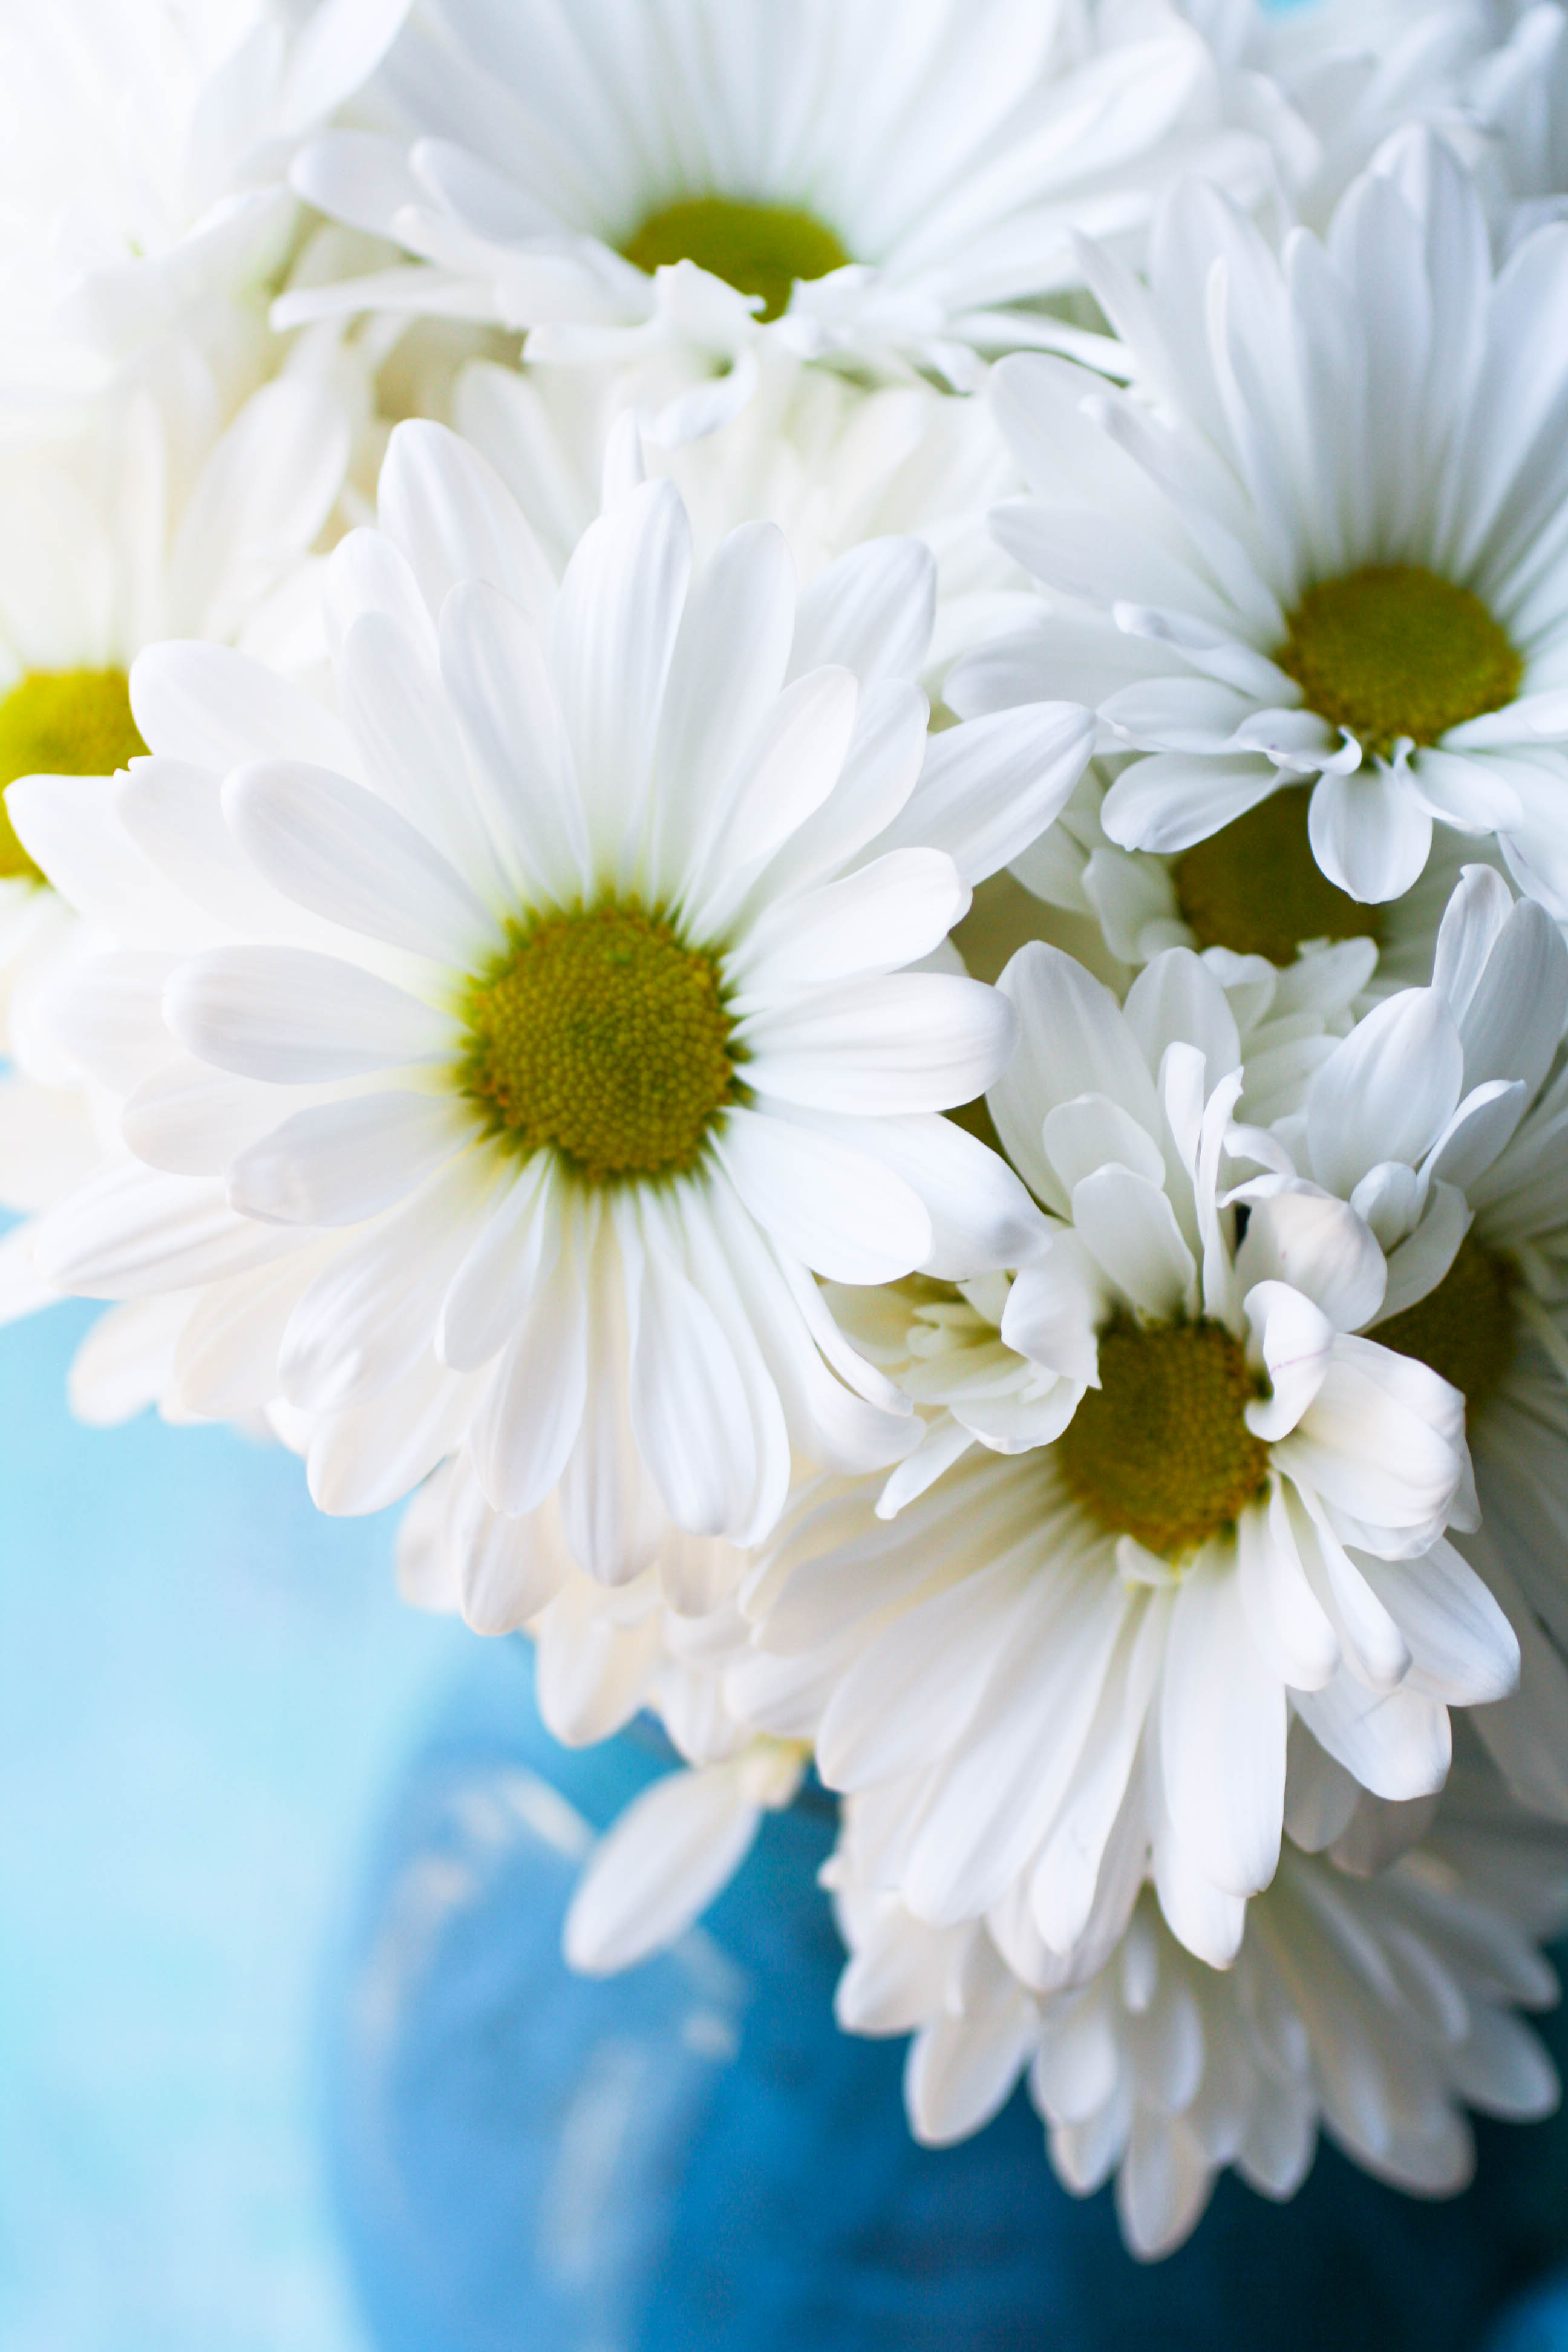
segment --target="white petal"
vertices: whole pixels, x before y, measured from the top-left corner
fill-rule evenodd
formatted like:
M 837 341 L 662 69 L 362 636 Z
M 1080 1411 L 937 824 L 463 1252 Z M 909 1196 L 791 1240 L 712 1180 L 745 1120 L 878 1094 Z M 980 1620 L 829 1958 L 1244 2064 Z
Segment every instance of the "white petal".
M 1076 1185 L 1071 1197 L 1073 1223 L 1079 1238 L 1104 1274 L 1139 1312 L 1162 1320 L 1173 1319 L 1195 1306 L 1196 1264 L 1181 1232 L 1170 1201 L 1162 1187 L 1123 1167 L 1110 1165 L 1100 1169 Z
M 1168 1804 L 1183 1844 L 1218 1888 L 1247 1896 L 1268 1884 L 1278 1861 L 1283 1811 L 1287 1715 L 1283 1686 L 1252 1645 L 1235 1562 L 1205 1558 L 1186 1571 L 1176 1595 L 1168 1643 L 1160 1713 L 1161 1758 Z
M 828 1278 L 858 1285 L 896 1280 L 922 1263 L 931 1250 L 931 1221 L 909 1184 L 861 1151 L 848 1148 L 831 1135 L 738 1108 L 730 1111 L 713 1139 L 713 1149 L 749 1210 L 795 1255 Z
M 1295 1708 L 1327 1751 L 1374 1795 L 1398 1801 L 1427 1795 L 1441 1787 L 1448 1770 L 1451 1747 L 1447 1711 L 1442 1704 L 1404 1685 L 1384 1694 L 1372 1692 L 1342 1670 L 1323 1690 L 1297 1696 Z
M 199 1059 L 237 1076 L 283 1085 L 321 1083 L 437 1058 L 451 1051 L 458 1033 L 453 1021 L 356 965 L 303 950 L 260 947 L 217 948 L 186 961 L 172 974 L 163 991 L 163 1013 L 176 1039 Z
M 535 617 L 543 618 L 554 599 L 554 581 L 520 509 L 500 478 L 479 452 L 439 424 L 417 418 L 398 424 L 391 436 L 377 487 L 380 527 L 408 559 L 432 615 L 437 615 L 452 586 L 463 581 L 487 581 Z
M 826 568 L 800 598 L 790 675 L 799 677 L 826 662 L 845 666 L 866 686 L 887 680 L 915 681 L 927 657 L 936 606 L 936 567 L 929 548 L 912 539 L 887 538 L 862 541 Z
M 970 894 L 949 856 L 936 849 L 893 850 L 833 884 L 768 908 L 728 959 L 728 971 L 743 1003 L 797 992 L 869 972 L 894 971 L 919 961 L 937 947 L 967 909 Z
M 596 1847 L 573 1898 L 563 1930 L 564 1953 L 572 1966 L 588 1974 L 609 1975 L 660 1949 L 685 1931 L 719 1895 L 746 1857 L 760 1824 L 761 1810 L 745 1800 L 736 1766 L 667 1774 L 632 1801 Z
M 472 1120 L 450 1097 L 400 1091 L 356 1096 L 297 1113 L 236 1160 L 229 1175 L 229 1201 L 247 1216 L 287 1225 L 344 1225 L 355 1223 L 404 1198 L 423 1178 L 473 1141 Z
M 303 691 L 252 660 L 216 644 L 173 642 L 152 646 L 136 656 L 130 676 L 131 700 L 138 729 L 152 751 L 223 773 L 247 761 L 273 757 L 300 760 L 351 774 L 358 771 L 354 746 L 342 724 Z
M 642 1261 L 632 1335 L 628 1395 L 632 1429 L 642 1459 L 677 1524 L 696 1535 L 737 1534 L 744 1522 L 756 1480 L 757 1449 L 745 1387 L 719 1319 L 670 1251 L 649 1213 L 638 1219 Z M 629 1214 L 621 1226 L 623 1253 L 629 1258 Z
M 495 1373 L 469 1440 L 476 1474 L 491 1507 L 518 1517 L 538 1508 L 561 1476 L 581 1427 L 588 1385 L 587 1318 L 584 1270 L 575 1249 L 564 1246 L 521 1313 L 504 1359 Z
M 744 1078 L 757 1092 L 811 1108 L 865 1115 L 934 1111 L 971 1099 L 992 1083 L 1005 1062 L 1016 1034 L 1012 1008 L 1002 995 L 978 982 L 941 974 L 902 974 L 845 984 L 738 1024 L 737 1037 L 747 1047 Z
M 1083 772 L 1094 742 L 1094 718 L 1076 704 L 1045 702 L 963 723 L 931 736 L 918 784 L 887 836 L 889 842 L 929 845 L 949 852 L 965 881 L 973 886 L 1021 856 L 1058 815 Z
M 1419 879 L 1430 852 L 1433 822 L 1408 784 L 1385 769 L 1363 767 L 1353 774 L 1324 774 L 1314 788 L 1310 809 L 1310 835 L 1313 856 L 1330 880 L 1363 903 L 1377 903 L 1402 897 Z
M 1383 1304 L 1388 1279 L 1385 1261 L 1366 1224 L 1345 1203 L 1306 1185 L 1292 1186 L 1252 1203 L 1247 1232 L 1236 1258 L 1237 1282 L 1243 1292 L 1264 1281 L 1287 1285 L 1314 1303 L 1336 1329 L 1354 1331 L 1371 1321 Z
M 224 813 L 247 856 L 281 894 L 324 919 L 466 972 L 478 968 L 500 947 L 501 932 L 479 899 L 435 846 L 383 801 L 346 778 L 298 763 L 255 763 L 230 776 L 223 790 Z
M 1276 1443 L 1295 1429 L 1319 1392 L 1329 1371 L 1334 1336 L 1331 1322 L 1310 1298 L 1282 1282 L 1268 1281 L 1257 1284 L 1245 1297 L 1244 1308 L 1251 1332 L 1255 1358 L 1260 1357 L 1269 1375 L 1271 1393 L 1267 1400 L 1255 1400 L 1245 1406 L 1244 1416 L 1248 1430 L 1269 1444 Z

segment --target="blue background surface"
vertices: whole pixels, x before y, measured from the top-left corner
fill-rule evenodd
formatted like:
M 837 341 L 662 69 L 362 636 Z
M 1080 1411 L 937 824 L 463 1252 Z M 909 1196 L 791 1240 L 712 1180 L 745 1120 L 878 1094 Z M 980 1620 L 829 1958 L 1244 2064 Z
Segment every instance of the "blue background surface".
M 749 1871 L 676 1953 L 609 1986 L 570 1979 L 557 1960 L 558 1921 L 584 1837 L 663 1761 L 647 1739 L 568 1758 L 531 1717 L 526 1651 L 405 1612 L 391 1588 L 391 1522 L 326 1523 L 310 1511 L 295 1462 L 218 1431 L 79 1432 L 64 1411 L 64 1369 L 86 1315 L 72 1309 L 0 1336 L 0 2339 L 5 2352 L 751 2352 L 816 2347 L 1120 2352 L 1125 2345 L 1563 2352 L 1568 2297 L 1550 2278 L 1568 2252 L 1568 2125 L 1486 2130 L 1479 2187 L 1453 2206 L 1422 2207 L 1379 2189 L 1326 2154 L 1294 2206 L 1275 2210 L 1229 2181 L 1189 2248 L 1152 2271 L 1121 2252 L 1107 2197 L 1074 2204 L 1050 2180 L 1024 2102 L 964 2149 L 931 2155 L 908 2142 L 897 2097 L 901 2049 L 836 2036 L 826 2008 L 840 1956 L 812 1879 L 831 1826 L 809 1808 L 769 1823 Z

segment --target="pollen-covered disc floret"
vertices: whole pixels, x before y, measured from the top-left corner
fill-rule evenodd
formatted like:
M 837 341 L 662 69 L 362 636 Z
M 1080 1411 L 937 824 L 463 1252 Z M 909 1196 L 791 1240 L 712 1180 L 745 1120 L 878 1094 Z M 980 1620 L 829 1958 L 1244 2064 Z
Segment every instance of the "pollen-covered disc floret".
M 1288 1729 L 1295 1717 L 1351 1779 L 1388 1797 L 1418 1799 L 1440 1785 L 1449 1757 L 1448 1705 L 1500 1698 L 1517 1675 L 1518 1649 L 1502 1612 L 1444 1532 L 1471 1523 L 1462 1398 L 1433 1370 L 1363 1335 L 1385 1303 L 1384 1255 L 1358 1209 L 1268 1160 L 1277 1146 L 1235 1120 L 1248 1083 L 1235 1012 L 1274 980 L 1265 967 L 1169 950 L 1134 981 L 1124 1007 L 1067 955 L 1038 943 L 1021 950 L 999 982 L 1019 1013 L 1020 1050 L 987 1098 L 1003 1144 L 1051 1219 L 1049 1246 L 1014 1276 L 911 1289 L 840 1310 L 868 1353 L 904 1385 L 926 1423 L 921 1442 L 880 1491 L 806 1492 L 793 1510 L 747 1594 L 760 1654 L 731 1669 L 726 1689 L 758 1729 L 785 1732 L 806 1689 L 823 1695 L 816 1760 L 827 1784 L 864 1797 L 880 1828 L 879 1880 L 932 1927 L 989 1915 L 1012 1883 L 1042 1945 L 1064 1963 L 1128 1867 L 1148 1864 L 1171 1929 L 1198 1957 L 1222 1966 L 1235 1955 L 1247 1897 L 1269 1882 L 1279 1853 Z
M 606 904 L 584 910 L 540 915 L 523 930 L 495 970 L 475 983 L 468 1005 L 464 1086 L 510 1141 L 527 1154 L 552 1146 L 589 1181 L 689 1174 L 696 1169 L 717 1113 L 734 1095 L 736 1065 L 719 961 L 710 952 L 685 946 L 668 922 L 633 905 Z
M 1274 655 L 1279 666 L 1300 686 L 1308 709 L 1354 737 L 1374 757 L 1392 761 L 1401 741 L 1417 747 L 1436 745 L 1450 729 L 1508 705 L 1518 693 L 1524 663 L 1478 594 L 1420 566 L 1373 566 L 1310 586 L 1289 615 L 1288 635 Z
M 1176 856 L 1235 823 L 1272 793 L 1310 782 L 1310 851 L 1331 883 L 1362 903 L 1400 899 L 1426 866 L 1436 823 L 1492 836 L 1521 887 L 1568 917 L 1568 565 L 1558 524 L 1568 492 L 1568 446 L 1544 427 L 1536 404 L 1561 377 L 1557 323 L 1568 300 L 1568 246 L 1558 226 L 1542 226 L 1498 267 L 1478 186 L 1444 140 L 1411 128 L 1347 192 L 1321 244 L 1302 229 L 1283 257 L 1222 194 L 1190 183 L 1175 194 L 1155 234 L 1147 287 L 1105 256 L 1093 268 L 1097 296 L 1124 338 L 1133 387 L 1120 392 L 1057 359 L 1010 357 L 997 369 L 993 397 L 1037 495 L 997 509 L 993 527 L 1055 602 L 1035 628 L 972 656 L 947 689 L 952 707 L 972 715 L 1077 677 L 1124 757 L 1100 811 L 1106 836 L 1121 849 Z M 1409 289 L 1421 330 L 1404 332 L 1388 308 L 1390 271 Z
M 925 1265 L 946 1276 L 1032 1255 L 1044 1223 L 1016 1178 L 938 1114 L 993 1077 L 1011 1046 L 1013 1013 L 998 993 L 952 971 L 909 971 L 940 948 L 977 879 L 1047 824 L 1083 767 L 1092 722 L 1068 704 L 930 739 L 919 677 L 931 633 L 932 557 L 914 541 L 859 545 L 802 598 L 781 532 L 747 523 L 696 569 L 688 514 L 672 481 L 645 481 L 629 417 L 609 477 L 619 488 L 555 577 L 520 507 L 473 448 L 434 424 L 400 425 L 381 473 L 382 533 L 352 533 L 331 560 L 340 718 L 255 668 L 169 646 L 134 673 L 140 709 L 208 711 L 227 773 L 193 767 L 183 723 L 119 789 L 116 839 L 186 885 L 187 830 L 217 807 L 247 876 L 226 926 L 201 902 L 161 998 L 161 1019 L 188 1060 L 134 1079 L 122 1126 L 142 1165 L 116 1181 L 104 1215 L 68 1204 L 48 1222 L 38 1254 L 70 1287 L 109 1289 L 158 1227 L 138 1286 L 188 1292 L 237 1278 L 271 1337 L 242 1359 L 192 1342 L 179 1361 L 181 1407 L 211 1414 L 273 1402 L 327 1509 L 376 1508 L 453 1457 L 464 1507 L 442 1524 L 448 1574 L 487 1620 L 531 1592 L 547 1508 L 565 1555 L 610 1584 L 634 1580 L 670 1536 L 751 1540 L 777 1518 L 796 1453 L 844 1470 L 891 1463 L 916 1434 L 906 1401 L 842 1339 L 813 1277 L 871 1286 Z M 209 1135 L 195 1186 L 179 1069 L 219 1070 L 241 1122 Z M 47 870 L 63 834 L 37 782 L 26 791 L 25 837 Z
M 660 206 L 646 217 L 620 247 L 624 257 L 647 274 L 686 259 L 744 295 L 762 298 L 761 318 L 765 323 L 784 314 L 795 282 L 811 283 L 848 264 L 852 257 L 835 231 L 805 210 L 783 205 L 767 205 L 714 196 L 697 196 Z
M 1426 1364 L 1465 1395 L 1468 1423 L 1473 1424 L 1503 1385 L 1517 1353 L 1520 1333 L 1514 1297 L 1521 1282 L 1517 1270 L 1504 1254 L 1488 1248 L 1472 1232 L 1467 1234 L 1443 1279 L 1420 1300 L 1378 1324 L 1380 1343 Z
M 1215 835 L 1187 849 L 1175 860 L 1172 874 L 1176 912 L 1201 948 L 1220 947 L 1238 955 L 1261 955 L 1279 966 L 1291 962 L 1302 942 L 1381 936 L 1383 909 L 1360 904 L 1331 882 L 1312 857 L 1309 834 L 1309 791 L 1303 787 L 1285 787 Z
M 1244 1411 L 1258 1391 L 1240 1342 L 1222 1323 L 1204 1318 L 1173 1325 L 1148 1326 L 1119 1317 L 1098 1339 L 1099 1386 L 1087 1391 L 1058 1444 L 1062 1475 L 1074 1496 L 1111 1532 L 1131 1536 L 1153 1553 L 1178 1562 L 1234 1523 L 1267 1484 L 1268 1449 L 1247 1426 Z

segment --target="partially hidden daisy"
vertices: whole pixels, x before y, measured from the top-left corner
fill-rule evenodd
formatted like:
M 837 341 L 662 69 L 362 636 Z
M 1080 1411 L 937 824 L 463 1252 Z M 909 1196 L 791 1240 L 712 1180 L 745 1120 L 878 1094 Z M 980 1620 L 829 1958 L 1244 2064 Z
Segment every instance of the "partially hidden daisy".
M 1561 419 L 1568 376 L 1555 331 L 1568 278 L 1568 226 L 1542 227 L 1494 271 L 1480 195 L 1441 140 L 1412 132 L 1346 194 L 1324 242 L 1297 230 L 1280 260 L 1222 194 L 1191 184 L 1176 194 L 1154 232 L 1147 288 L 1104 257 L 1089 261 L 1099 296 L 1129 346 L 1139 390 L 1125 394 L 1059 360 L 1033 355 L 1005 362 L 995 381 L 1004 424 L 1037 494 L 993 518 L 1004 543 L 1058 602 L 1028 631 L 974 656 L 952 682 L 954 707 L 971 712 L 1051 691 L 1051 677 L 1069 673 L 1100 711 L 1103 749 L 1131 753 L 1100 811 L 1106 835 L 1121 848 L 1178 854 L 1211 840 L 1209 885 L 1244 892 L 1252 836 L 1238 824 L 1275 796 L 1298 795 L 1311 855 L 1330 884 L 1362 902 L 1396 898 L 1421 876 L 1437 822 L 1494 839 L 1518 882 L 1559 915 L 1568 911 L 1568 548 Z
M 1388 1255 L 1389 1285 L 1369 1336 L 1432 1367 L 1463 1393 L 1482 1524 L 1456 1538 L 1508 1612 L 1523 1654 L 1518 1693 L 1477 1713 L 1474 1724 L 1522 1801 L 1568 1818 L 1568 1581 L 1563 1574 L 1562 1528 L 1568 1524 L 1568 1071 L 1561 1046 L 1568 1003 L 1568 953 L 1559 929 L 1532 901 L 1515 902 L 1500 874 L 1477 866 L 1463 874 L 1441 922 L 1430 985 L 1401 991 L 1365 1016 L 1317 1071 L 1302 1108 L 1248 1145 L 1280 1170 L 1304 1175 L 1355 1203 Z
M 318 0 L 297 24 L 264 0 L 209 0 L 195 8 L 173 0 L 58 0 L 47 9 L 14 11 L 0 36 L 0 279 L 5 298 L 0 342 L 8 402 L 97 387 L 118 364 L 171 331 L 242 347 L 260 337 L 269 286 L 287 261 L 300 211 L 286 183 L 289 160 L 305 135 L 321 130 L 374 69 L 407 13 L 409 0 Z
M 1542 1947 L 1568 1921 L 1568 1855 L 1563 1832 L 1513 1807 L 1483 1771 L 1468 1766 L 1406 1853 L 1386 1857 L 1374 1807 L 1323 1759 L 1298 1776 L 1293 1756 L 1287 1841 L 1273 1884 L 1251 1901 L 1235 1963 L 1224 1972 L 1197 1963 L 1172 1935 L 1151 1895 L 1130 1884 L 1121 1924 L 1068 1976 L 984 1922 L 933 1928 L 865 1873 L 858 1800 L 851 1800 L 828 1876 L 851 1958 L 839 1984 L 835 2013 L 848 2031 L 911 2035 L 904 2087 L 912 2130 L 928 2144 L 950 2144 L 984 2126 L 1024 2075 L 1059 2179 L 1081 2196 L 1114 2177 L 1116 2211 L 1128 2249 L 1145 2261 L 1169 2254 L 1194 2228 L 1225 2167 L 1271 2200 L 1293 2196 L 1311 2164 L 1320 2130 L 1375 2177 L 1422 2196 L 1454 2194 L 1470 2180 L 1476 2156 L 1468 2110 L 1521 2121 L 1551 2113 L 1560 2092 L 1551 2056 L 1520 2013 L 1552 2006 L 1560 1986 Z
M 759 1729 L 789 1730 L 795 1689 L 813 1660 L 831 1685 L 816 1737 L 826 1784 L 877 1796 L 889 1879 L 916 1916 L 940 1926 L 983 1915 L 1018 1880 L 1046 1943 L 1066 1955 L 1085 1930 L 1110 1852 L 1146 1855 L 1170 1926 L 1196 1955 L 1223 1966 L 1278 1859 L 1291 1717 L 1375 1794 L 1410 1800 L 1440 1786 L 1450 1758 L 1447 1706 L 1495 1699 L 1514 1683 L 1519 1650 L 1502 1612 L 1444 1534 L 1473 1520 L 1460 1395 L 1433 1370 L 1361 1335 L 1384 1304 L 1384 1253 L 1355 1209 L 1292 1172 L 1225 1185 L 1234 1111 L 1246 1084 L 1237 1023 L 1216 974 L 1186 950 L 1168 951 L 1136 980 L 1124 1007 L 1068 956 L 1037 943 L 1021 950 L 1000 982 L 1020 1015 L 1020 1049 L 987 1098 L 1003 1142 L 1053 1220 L 1048 1249 L 1019 1274 L 868 1301 L 882 1332 L 879 1360 L 930 1417 L 924 1440 L 877 1498 L 867 1482 L 798 1498 L 742 1595 L 761 1654 L 731 1670 L 734 1704 Z
M 257 390 L 229 416 L 212 368 L 195 346 L 170 343 L 158 373 L 126 382 L 0 447 L 0 787 L 30 774 L 70 825 L 111 797 L 107 777 L 147 750 L 132 711 L 128 671 L 143 646 L 173 635 L 237 645 L 301 676 L 325 662 L 319 561 L 310 551 L 331 518 L 349 461 L 353 420 L 339 386 L 322 375 L 284 377 Z M 77 1019 L 76 983 L 83 963 L 108 946 L 112 932 L 86 923 L 50 887 L 0 806 L 0 1008 L 9 1074 L 0 1085 L 0 1205 L 26 1213 L 49 1207 L 105 1162 L 123 1158 L 111 1062 L 106 1078 L 97 1024 Z M 104 910 L 129 943 L 115 970 L 127 989 L 145 985 L 147 943 L 169 911 L 168 890 L 149 872 L 142 902 Z M 0 1243 L 0 1317 L 45 1299 L 25 1226 Z M 95 1418 L 90 1357 L 83 1358 L 78 1400 Z M 121 1391 L 120 1332 L 102 1335 Z
M 291 322 L 337 300 L 438 310 L 531 330 L 530 355 L 595 360 L 669 338 L 710 350 L 718 366 L 742 356 L 761 327 L 811 356 L 927 370 L 966 388 L 980 378 L 980 352 L 1041 344 L 1098 350 L 1104 340 L 1045 308 L 1081 286 L 1072 232 L 1109 235 L 1136 256 L 1155 194 L 1181 169 L 1201 170 L 1251 194 L 1268 171 L 1263 140 L 1226 121 L 1211 57 L 1194 27 L 1156 0 L 1133 9 L 938 5 L 890 23 L 875 0 L 703 0 L 695 9 L 657 0 L 630 16 L 601 0 L 525 0 L 503 16 L 464 0 L 423 7 L 391 51 L 380 80 L 407 121 L 406 142 L 331 131 L 300 154 L 294 185 L 326 213 L 391 239 L 415 259 L 354 284 L 286 301 L 277 316 Z
M 1007 1167 L 938 1113 L 994 1078 L 1014 1037 L 1007 1001 L 953 972 L 907 970 L 939 948 L 977 880 L 1048 821 L 1081 770 L 1092 723 L 1061 703 L 931 737 L 915 684 L 931 624 L 931 558 L 912 541 L 871 541 L 829 568 L 800 600 L 781 536 L 765 524 L 736 531 L 694 580 L 685 512 L 673 485 L 626 478 L 556 583 L 514 502 L 483 459 L 440 426 L 402 425 L 382 473 L 380 532 L 353 532 L 330 560 L 339 717 L 235 654 L 164 646 L 133 667 L 132 701 L 151 757 L 75 807 L 36 782 L 12 791 L 17 833 L 86 911 L 113 918 L 150 870 L 187 906 L 184 939 L 166 928 L 134 1009 L 110 964 L 99 1003 L 115 1007 L 127 1141 L 142 1164 L 89 1187 L 43 1222 L 34 1255 L 49 1280 L 99 1296 L 188 1293 L 174 1374 L 187 1408 L 220 1413 L 282 1397 L 298 1421 L 316 1500 L 333 1511 L 376 1508 L 462 1451 L 492 1514 L 524 1520 L 555 1496 L 573 1556 L 612 1581 L 646 1567 L 666 1526 L 751 1539 L 773 1524 L 789 1483 L 791 1443 L 812 1461 L 857 1469 L 896 1457 L 914 1434 L 902 1399 L 841 1338 L 814 1276 L 869 1284 L 922 1266 L 953 1274 L 1033 1255 L 1042 1220 Z

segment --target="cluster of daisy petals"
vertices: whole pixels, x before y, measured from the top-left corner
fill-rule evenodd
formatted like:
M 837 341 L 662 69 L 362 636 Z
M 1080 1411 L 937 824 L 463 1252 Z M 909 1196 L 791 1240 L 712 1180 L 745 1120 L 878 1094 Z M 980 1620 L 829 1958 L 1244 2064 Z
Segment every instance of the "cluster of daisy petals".
M 1521 2013 L 1555 1997 L 1542 1943 L 1568 1922 L 1568 21 L 1560 0 L 1251 11 L 1247 0 L 60 0 L 0 37 L 0 967 L 1 1314 L 77 1294 L 109 1301 L 71 1374 L 79 1414 L 241 1423 L 297 1450 L 323 1511 L 405 1507 L 398 1568 L 407 1599 L 535 1643 L 540 1707 L 564 1741 L 599 1740 L 651 1708 L 676 1758 L 595 1851 L 567 1923 L 569 1958 L 608 1972 L 685 1932 L 810 1771 L 842 1801 L 827 1885 L 849 1953 L 837 2003 L 847 2030 L 909 2036 L 909 2118 L 933 2143 L 975 2131 L 1026 2078 L 1061 2179 L 1084 2192 L 1112 2176 L 1128 2244 L 1157 2255 L 1194 2227 L 1221 2167 L 1288 2197 L 1324 2130 L 1375 2174 L 1426 2194 L 1468 2177 L 1468 2113 L 1539 2115 L 1557 2084 Z

